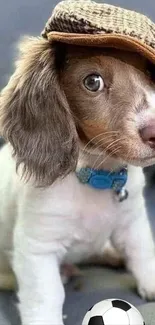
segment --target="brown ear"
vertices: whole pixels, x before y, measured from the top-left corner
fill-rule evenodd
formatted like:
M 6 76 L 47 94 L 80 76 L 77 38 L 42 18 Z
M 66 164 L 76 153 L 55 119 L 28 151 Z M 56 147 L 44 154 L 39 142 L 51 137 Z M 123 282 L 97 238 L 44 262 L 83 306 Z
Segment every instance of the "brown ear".
M 34 177 L 39 185 L 44 186 L 52 184 L 57 178 L 65 175 L 75 169 L 78 154 L 77 141 L 77 136 L 75 126 L 67 101 L 63 92 L 60 88 L 59 81 L 55 59 L 55 51 L 52 45 L 48 41 L 41 38 L 31 38 L 22 42 L 20 48 L 21 51 L 20 58 L 16 65 L 16 70 L 8 84 L 1 93 L 0 102 L 1 126 L 3 136 L 10 142 L 13 147 L 17 162 L 17 167 L 23 162 L 23 174 L 27 177 Z

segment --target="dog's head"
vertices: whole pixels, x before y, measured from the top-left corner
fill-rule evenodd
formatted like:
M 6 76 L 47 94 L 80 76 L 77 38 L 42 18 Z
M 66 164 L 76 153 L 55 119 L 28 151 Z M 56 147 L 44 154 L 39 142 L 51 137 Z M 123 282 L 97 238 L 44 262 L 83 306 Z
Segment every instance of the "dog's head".
M 87 48 L 58 44 L 52 45 L 46 40 L 40 38 L 32 39 L 21 42 L 21 50 L 20 59 L 17 63 L 16 70 L 8 84 L 1 93 L 0 102 L 1 126 L 3 135 L 13 146 L 17 161 L 17 165 L 23 163 L 25 173 L 29 176 L 34 175 L 39 185 L 49 185 L 58 178 L 76 169 L 80 142 L 87 145 L 90 151 L 95 146 L 98 150 L 124 162 L 142 166 L 151 164 L 155 162 L 155 84 L 153 78 L 153 67 L 138 54 L 112 49 Z

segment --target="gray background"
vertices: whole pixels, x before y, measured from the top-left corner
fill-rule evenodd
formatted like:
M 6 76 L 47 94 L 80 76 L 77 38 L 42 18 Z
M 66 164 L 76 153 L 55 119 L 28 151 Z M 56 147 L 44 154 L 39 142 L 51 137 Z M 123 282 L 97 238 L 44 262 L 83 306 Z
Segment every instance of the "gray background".
M 64 312 L 68 317 L 66 321 L 66 325 L 80 325 L 82 318 L 89 307 L 98 301 L 103 299 L 115 297 L 125 299 L 137 306 L 141 305 L 145 302 L 139 298 L 135 291 L 135 284 L 133 278 L 123 270 L 111 270 L 107 268 L 95 267 L 85 267 L 83 270 L 83 277 L 80 279 L 76 279 L 69 284 L 66 288 L 67 299 L 65 305 Z M 6 84 L 10 74 L 13 70 L 13 60 L 16 55 L 16 44 L 20 37 L 24 35 L 39 35 L 47 19 L 50 15 L 53 7 L 59 1 L 45 0 L 0 0 L 0 89 Z M 13 292 L 0 292 L 0 325 L 19 325 L 20 321 L 15 307 L 16 299 Z M 128 1 L 118 0 L 109 0 L 108 3 L 122 6 L 131 9 L 137 10 L 148 15 L 155 20 L 155 4 L 154 0 L 144 1 L 146 0 L 132 0 Z M 154 184 L 148 183 L 145 190 L 146 200 L 149 214 L 154 229 L 155 225 L 154 214 L 155 206 L 154 199 L 155 195 Z M 155 305 L 146 304 L 141 310 L 144 314 L 145 320 L 147 325 L 155 324 Z M 82 285 L 79 290 L 79 280 Z

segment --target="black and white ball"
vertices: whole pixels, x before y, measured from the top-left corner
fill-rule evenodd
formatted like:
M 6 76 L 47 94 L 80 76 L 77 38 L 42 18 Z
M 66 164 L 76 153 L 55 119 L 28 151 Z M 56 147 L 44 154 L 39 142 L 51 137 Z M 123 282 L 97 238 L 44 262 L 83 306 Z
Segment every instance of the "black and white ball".
M 83 320 L 82 325 L 145 325 L 145 323 L 141 314 L 140 313 L 134 306 L 127 302 L 123 300 L 117 299 L 107 299 L 96 304 L 88 310 Z

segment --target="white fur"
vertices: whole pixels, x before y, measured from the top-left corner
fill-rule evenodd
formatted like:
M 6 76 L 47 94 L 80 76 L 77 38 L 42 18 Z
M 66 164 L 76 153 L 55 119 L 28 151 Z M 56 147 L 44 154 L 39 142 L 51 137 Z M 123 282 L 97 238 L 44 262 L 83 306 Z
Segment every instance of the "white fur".
M 86 185 L 82 185 L 73 172 L 63 180 L 57 181 L 54 185 L 46 189 L 34 188 L 30 182 L 26 184 L 16 175 L 15 162 L 11 156 L 11 149 L 7 144 L 0 152 L 0 251 L 0 286 L 6 288 L 12 283 L 13 279 L 10 274 L 9 263 L 11 263 L 16 276 L 19 288 L 18 294 L 20 302 L 19 307 L 23 325 L 63 325 L 62 308 L 64 300 L 64 291 L 58 266 L 62 263 L 79 262 L 94 254 L 102 255 L 106 242 L 110 238 L 115 247 L 120 251 L 126 260 L 128 268 L 136 278 L 139 290 L 143 297 L 155 298 L 155 283 L 154 279 L 155 269 L 155 262 L 154 245 L 146 213 L 142 192 L 144 184 L 144 176 L 140 167 L 129 167 L 127 187 L 129 191 L 129 198 L 120 204 L 111 190 L 96 190 Z

